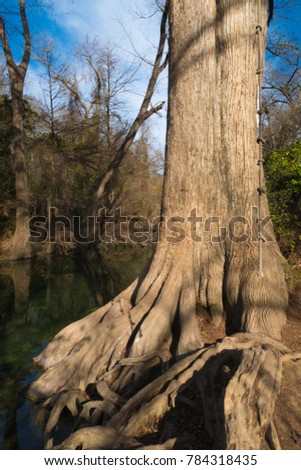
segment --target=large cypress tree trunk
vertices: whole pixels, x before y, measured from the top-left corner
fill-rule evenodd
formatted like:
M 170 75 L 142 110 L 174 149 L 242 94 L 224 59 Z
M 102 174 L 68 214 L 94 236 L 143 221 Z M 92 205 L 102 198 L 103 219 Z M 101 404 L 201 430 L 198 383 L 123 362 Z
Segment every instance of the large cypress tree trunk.
M 48 370 L 32 386 L 30 392 L 35 398 L 49 397 L 62 391 L 68 391 L 54 409 L 46 434 L 46 445 L 51 446 L 51 435 L 61 411 L 66 404 L 74 412 L 74 400 L 87 401 L 88 386 L 94 384 L 100 398 L 99 416 L 103 416 L 106 401 L 116 397 L 108 426 L 124 438 L 141 435 L 151 420 L 157 421 L 175 402 L 175 398 L 195 377 L 201 390 L 207 432 L 216 437 L 220 446 L 231 448 L 256 448 L 269 436 L 270 447 L 278 447 L 272 420 L 273 404 L 279 382 L 280 356 L 285 350 L 272 337 L 279 338 L 285 315 L 287 296 L 281 256 L 274 239 L 262 243 L 262 273 L 256 224 L 251 228 L 252 208 L 258 205 L 258 172 L 259 146 L 256 133 L 258 47 L 264 48 L 267 12 L 267 0 L 203 0 L 171 0 L 170 5 L 170 40 L 169 107 L 162 219 L 168 221 L 163 227 L 158 244 L 150 265 L 135 283 L 106 306 L 60 332 L 35 361 Z M 209 309 L 214 323 L 219 323 L 226 312 L 230 332 L 245 332 L 210 347 L 204 347 L 196 316 L 196 302 Z M 97 427 L 93 433 L 78 431 L 64 445 L 68 447 L 103 445 L 104 430 Z M 220 384 L 225 366 L 230 371 L 217 393 L 212 392 L 218 375 Z M 262 218 L 268 214 L 266 196 L 262 195 Z M 168 368 L 162 376 L 158 371 L 158 360 Z M 259 41 L 255 30 L 260 22 L 263 40 Z M 268 392 L 262 385 L 269 381 Z M 169 368 L 170 361 L 177 362 Z

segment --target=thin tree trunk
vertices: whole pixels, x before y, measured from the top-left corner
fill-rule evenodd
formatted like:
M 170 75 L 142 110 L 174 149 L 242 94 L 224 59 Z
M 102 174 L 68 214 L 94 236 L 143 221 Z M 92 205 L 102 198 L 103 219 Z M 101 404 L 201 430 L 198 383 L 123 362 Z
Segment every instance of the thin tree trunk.
M 30 236 L 29 223 L 29 191 L 26 168 L 24 141 L 23 93 L 25 80 L 31 53 L 31 44 L 30 33 L 27 20 L 25 2 L 24 0 L 19 0 L 20 15 L 23 28 L 25 42 L 23 58 L 18 66 L 13 57 L 8 40 L 4 20 L 0 16 L 0 36 L 9 74 L 10 88 L 12 100 L 13 124 L 14 137 L 13 138 L 13 147 L 14 159 L 16 203 L 16 223 L 15 232 L 13 238 L 6 243 L 4 247 L 4 257 L 13 260 L 24 258 L 30 258 L 32 254 L 31 246 L 28 241 Z
M 31 258 L 31 247 L 28 242 L 30 236 L 29 223 L 29 204 L 30 200 L 25 158 L 24 138 L 23 119 L 23 100 L 22 91 L 14 89 L 12 100 L 14 137 L 13 139 L 14 159 L 14 164 L 16 188 L 16 199 L 17 203 L 16 208 L 16 223 L 15 232 L 12 240 L 11 241 L 11 247 L 9 257 L 11 259 Z

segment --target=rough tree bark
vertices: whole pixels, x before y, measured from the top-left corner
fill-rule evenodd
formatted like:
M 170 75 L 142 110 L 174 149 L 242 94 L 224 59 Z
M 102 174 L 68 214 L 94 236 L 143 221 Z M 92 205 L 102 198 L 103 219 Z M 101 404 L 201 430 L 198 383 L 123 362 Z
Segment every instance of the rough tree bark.
M 143 435 L 173 407 L 177 405 L 177 399 L 188 386 L 198 387 L 203 408 L 206 431 L 220 448 L 280 448 L 273 420 L 273 410 L 281 376 L 281 365 L 288 352 L 278 341 L 285 318 L 287 296 L 282 259 L 274 238 L 262 244 L 262 274 L 260 268 L 256 220 L 252 231 L 250 219 L 253 207 L 258 205 L 258 147 L 256 129 L 258 46 L 264 49 L 264 41 L 258 42 L 256 27 L 260 24 L 265 38 L 267 18 L 267 0 L 203 0 L 171 0 L 169 6 L 169 107 L 162 219 L 167 221 L 161 230 L 160 239 L 150 264 L 135 282 L 110 303 L 60 332 L 35 361 L 47 370 L 30 388 L 30 394 L 37 399 L 45 399 L 53 407 L 45 436 L 45 447 L 52 447 L 55 429 L 62 411 L 66 406 L 76 418 L 77 431 L 61 444 L 59 448 L 114 448 L 118 435 L 120 445 L 139 448 L 139 442 L 127 439 Z M 219 324 L 226 313 L 228 336 L 214 344 L 204 346 L 196 315 L 196 303 L 208 309 L 215 324 Z M 262 194 L 262 218 L 268 215 L 267 199 Z M 174 441 L 169 440 L 164 447 L 169 448 Z
M 20 15 L 23 29 L 24 43 L 24 50 L 23 57 L 19 65 L 15 61 L 8 41 L 4 19 L 0 16 L 0 37 L 5 56 L 9 77 L 10 88 L 12 101 L 13 121 L 13 129 L 14 133 L 13 142 L 14 163 L 16 190 L 16 225 L 13 237 L 3 247 L 3 256 L 7 259 L 13 260 L 31 257 L 31 247 L 28 242 L 30 234 L 29 225 L 29 201 L 30 201 L 26 167 L 24 143 L 23 104 L 23 92 L 25 79 L 31 54 L 31 41 L 29 28 L 26 13 L 25 0 L 19 0 Z

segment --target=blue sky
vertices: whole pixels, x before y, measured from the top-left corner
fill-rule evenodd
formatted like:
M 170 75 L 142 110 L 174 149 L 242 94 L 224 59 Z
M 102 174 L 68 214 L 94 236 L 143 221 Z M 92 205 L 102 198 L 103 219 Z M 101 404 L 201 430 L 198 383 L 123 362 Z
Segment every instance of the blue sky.
M 45 8 L 36 7 L 27 9 L 33 45 L 33 58 L 35 54 L 35 44 L 38 44 L 41 38 L 47 38 L 55 40 L 58 53 L 62 60 L 69 57 L 76 48 L 88 38 L 92 40 L 96 35 L 100 38 L 100 42 L 104 44 L 108 41 L 117 47 L 116 52 L 125 63 L 134 63 L 138 70 L 132 90 L 124 96 L 127 106 L 129 119 L 134 117 L 140 106 L 150 72 L 150 67 L 137 58 L 132 46 L 134 43 L 135 50 L 142 56 L 151 61 L 155 56 L 158 39 L 160 16 L 143 19 L 136 13 L 142 13 L 148 16 L 151 10 L 144 5 L 148 2 L 136 0 L 52 0 L 47 0 L 50 6 Z M 27 77 L 25 93 L 42 98 L 40 65 L 32 59 Z M 13 27 L 9 28 L 11 42 L 15 58 L 19 60 L 22 47 L 22 36 L 17 32 L 21 30 L 17 14 L 14 18 L 10 15 L 6 18 Z M 153 134 L 158 146 L 163 149 L 165 136 L 165 113 L 163 110 L 161 118 L 152 117 Z M 166 101 L 166 74 L 157 88 L 157 92 L 154 97 L 153 105 L 162 100 Z M 0 0 L 0 11 L 8 1 L 10 8 L 17 8 L 18 2 L 14 0 Z M 35 4 L 35 0 L 27 0 L 27 4 Z
M 49 8 L 28 8 L 28 15 L 34 44 L 42 37 L 49 37 L 56 41 L 58 51 L 62 58 L 68 57 L 77 46 L 88 38 L 98 36 L 103 43 L 109 40 L 117 45 L 119 54 L 126 61 L 130 62 L 134 60 L 138 63 L 138 59 L 134 57 L 132 42 L 140 55 L 150 60 L 154 57 L 156 44 L 158 40 L 159 20 L 158 16 L 145 19 L 139 18 L 135 12 L 140 11 L 146 14 L 151 12 L 146 5 L 152 3 L 148 0 L 43 0 L 52 4 Z M 276 10 L 272 28 L 280 28 L 283 33 L 296 38 L 301 45 L 301 6 L 294 6 L 287 20 L 281 18 L 282 12 Z M 145 64 L 141 64 L 133 89 L 133 93 L 129 93 L 126 99 L 128 103 L 130 116 L 134 116 L 139 108 L 150 70 Z M 26 92 L 41 96 L 41 82 L 39 65 L 32 60 L 27 80 Z M 165 134 L 165 119 L 155 119 L 153 121 L 153 132 L 159 141 L 159 146 L 163 147 Z M 22 44 L 21 36 L 17 34 L 16 29 L 11 27 L 11 37 L 14 53 L 17 59 L 19 49 Z M 166 78 L 161 81 L 154 103 L 166 98 Z M 17 6 L 17 0 L 0 0 L 0 11 L 8 5 L 12 8 Z M 27 4 L 35 4 L 38 0 L 27 0 Z
M 297 0 L 295 1 L 296 5 L 292 4 L 286 14 L 283 10 L 275 9 L 274 19 L 271 25 L 272 29 L 276 28 L 280 30 L 285 34 L 287 34 L 290 38 L 295 39 L 301 46 L 301 29 L 300 25 L 301 23 L 301 3 Z M 276 5 L 278 1 L 276 0 Z M 286 16 L 286 18 L 283 17 Z
M 78 44 L 84 42 L 88 36 L 91 40 L 96 34 L 104 44 L 108 40 L 117 45 L 117 52 L 124 61 L 137 64 L 141 62 L 135 55 L 131 42 L 135 45 L 135 48 L 139 54 L 151 61 L 155 56 L 158 39 L 160 17 L 158 16 L 147 19 L 141 19 L 136 13 L 143 13 L 147 16 L 151 10 L 147 8 L 141 0 L 56 0 L 52 7 L 44 17 L 39 26 L 41 32 L 50 33 L 56 39 L 61 46 L 62 55 L 71 50 Z M 150 67 L 141 63 L 132 91 L 126 98 L 128 104 L 129 112 L 133 117 L 138 110 L 147 84 L 147 78 L 150 73 Z M 165 136 L 165 120 L 154 117 L 152 121 L 154 129 L 154 135 L 157 135 L 159 146 L 163 147 Z M 162 100 L 166 101 L 166 80 L 162 80 L 154 100 L 154 104 Z

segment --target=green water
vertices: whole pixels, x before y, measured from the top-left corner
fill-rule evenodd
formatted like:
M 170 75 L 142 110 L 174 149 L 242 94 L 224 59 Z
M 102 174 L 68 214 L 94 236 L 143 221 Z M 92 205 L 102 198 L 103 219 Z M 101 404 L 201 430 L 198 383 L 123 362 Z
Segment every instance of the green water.
M 143 250 L 131 252 L 124 252 L 108 256 L 103 260 L 75 260 L 68 258 L 59 258 L 28 262 L 0 264 L 0 449 L 41 449 L 43 444 L 44 415 L 40 408 L 34 406 L 26 397 L 27 386 L 40 372 L 32 363 L 32 357 L 39 353 L 51 338 L 66 325 L 105 303 L 127 286 L 139 273 L 146 263 L 150 253 Z

